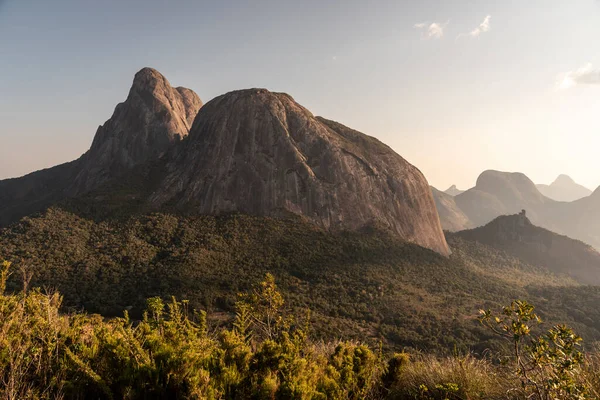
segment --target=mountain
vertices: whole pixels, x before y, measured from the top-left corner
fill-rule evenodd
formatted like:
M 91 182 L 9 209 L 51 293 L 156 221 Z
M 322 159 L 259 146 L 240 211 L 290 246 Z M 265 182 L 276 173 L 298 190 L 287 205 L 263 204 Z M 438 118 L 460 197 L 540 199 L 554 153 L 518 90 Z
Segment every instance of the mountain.
M 324 228 L 334 230 L 355 230 L 370 226 L 380 226 L 393 232 L 400 238 L 446 255 L 450 254 L 427 181 L 421 172 L 380 141 L 332 121 L 316 117 L 286 94 L 257 89 L 235 91 L 218 97 L 203 106 L 199 98 L 188 89 L 172 88 L 166 79 L 155 70 L 146 68 L 137 73 L 126 101 L 117 106 L 111 119 L 98 129 L 91 149 L 78 160 L 50 176 L 38 176 L 33 191 L 30 177 L 0 183 L 10 198 L 0 203 L 0 222 L 5 225 L 23 216 L 60 202 L 78 210 L 104 214 L 108 218 L 133 212 L 166 211 L 192 215 L 237 212 L 263 216 L 283 217 L 298 215 Z M 37 193 L 51 193 L 40 201 Z
M 93 189 L 105 182 L 121 175 L 135 166 L 150 160 L 157 160 L 173 145 L 187 136 L 194 119 L 203 103 L 196 93 L 189 89 L 179 87 L 174 89 L 164 76 L 154 69 L 144 68 L 135 75 L 133 83 L 126 101 L 117 105 L 111 118 L 103 125 L 98 128 L 90 149 L 80 160 L 80 170 L 69 190 L 70 194 L 81 194 Z
M 445 255 L 449 254 L 428 184 L 421 172 L 380 141 L 332 121 L 316 117 L 286 94 L 270 92 L 264 89 L 252 89 L 232 92 L 212 100 L 201 109 L 185 144 L 167 166 L 165 176 L 148 200 L 154 210 L 168 204 L 180 211 L 190 211 L 203 214 L 216 214 L 235 211 L 249 214 L 280 217 L 290 214 L 298 214 L 326 229 L 358 229 L 371 224 L 381 224 L 409 242 L 416 243 Z
M 541 184 L 536 185 L 539 191 L 545 196 L 554 200 L 559 201 L 571 202 L 588 196 L 592 194 L 592 191 L 585 187 L 576 183 L 573 179 L 566 175 L 559 175 L 554 182 L 549 185 Z
M 454 231 L 457 226 L 474 227 L 483 226 L 501 215 L 516 214 L 522 210 L 526 210 L 528 217 L 533 224 L 587 243 L 600 250 L 600 189 L 588 196 L 572 202 L 562 202 L 550 199 L 542 194 L 534 183 L 522 173 L 513 173 L 489 170 L 482 173 L 478 178 L 476 186 L 450 199 L 446 197 L 442 200 L 440 194 L 433 192 L 443 228 Z M 564 178 L 559 182 L 567 182 Z
M 440 191 L 433 187 L 431 187 L 433 196 L 443 229 L 446 231 L 460 231 L 474 227 L 473 226 L 470 220 L 457 205 L 455 201 L 454 196 L 450 195 L 445 192 Z
M 541 194 L 531 180 L 522 173 L 511 173 L 489 170 L 484 172 L 477 178 L 476 186 L 455 197 L 456 204 L 468 217 L 475 227 L 485 224 L 500 215 L 511 214 L 519 212 L 525 208 L 534 222 L 545 222 L 544 206 L 552 201 Z
M 513 215 L 501 216 L 482 227 L 455 233 L 460 237 L 468 240 L 480 242 L 506 252 L 526 262 L 531 265 L 543 267 L 557 274 L 567 275 L 583 284 L 600 285 L 600 253 L 587 244 L 533 225 L 524 212 Z
M 445 193 L 452 196 L 455 196 L 464 192 L 464 191 L 457 188 L 456 185 L 452 185 L 447 189 L 443 192 Z
M 600 250 L 600 188 L 591 194 L 591 195 L 569 203 L 558 202 L 552 210 L 552 213 L 556 222 L 560 227 L 560 232 L 583 241 L 592 245 Z
M 39 211 L 66 198 L 83 194 L 100 186 L 109 180 L 117 178 L 130 169 L 145 162 L 162 156 L 169 148 L 187 135 L 192 122 L 202 104 L 200 98 L 191 90 L 184 88 L 173 88 L 163 75 L 150 68 L 144 68 L 136 74 L 127 99 L 116 107 L 112 117 L 103 125 L 98 128 L 90 150 L 77 160 L 18 178 L 0 181 L 0 227 L 12 223 L 24 216 Z

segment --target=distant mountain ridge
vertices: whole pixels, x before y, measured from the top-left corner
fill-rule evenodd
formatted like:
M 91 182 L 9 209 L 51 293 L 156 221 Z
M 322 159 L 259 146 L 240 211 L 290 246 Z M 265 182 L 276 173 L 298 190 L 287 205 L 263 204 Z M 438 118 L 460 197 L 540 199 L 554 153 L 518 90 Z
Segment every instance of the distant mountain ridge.
M 467 229 L 475 227 L 469 218 L 457 205 L 454 196 L 438 190 L 432 186 L 431 188 L 432 192 L 441 223 L 444 230 L 453 232 Z
M 577 183 L 570 177 L 564 174 L 558 176 L 554 182 L 549 185 L 541 184 L 536 185 L 539 191 L 545 196 L 554 200 L 569 202 L 577 200 L 592 194 L 591 190 Z
M 479 242 L 507 252 L 512 255 L 532 265 L 543 267 L 555 273 L 568 275 L 583 284 L 600 285 L 600 253 L 587 244 L 533 225 L 524 212 L 517 214 L 500 216 L 484 226 L 477 228 L 456 233 L 461 238 Z
M 572 202 L 562 202 L 551 199 L 543 195 L 529 178 L 523 174 L 489 170 L 482 172 L 477 181 L 476 186 L 454 197 L 452 203 L 447 200 L 441 201 L 439 193 L 433 193 L 441 220 L 442 225 L 446 229 L 456 225 L 456 221 L 450 217 L 462 213 L 466 218 L 470 227 L 476 227 L 484 225 L 499 216 L 518 213 L 524 209 L 532 223 L 555 232 L 580 240 L 600 249 L 600 190 L 595 192 L 588 196 Z
M 461 190 L 456 187 L 456 185 L 452 185 L 447 189 L 443 192 L 449 195 L 454 196 L 458 195 L 464 192 L 464 190 Z
M 216 214 L 238 212 L 264 216 L 284 217 L 291 214 L 299 215 L 317 225 L 332 230 L 354 230 L 373 225 L 387 229 L 402 239 L 425 247 L 447 256 L 450 252 L 444 236 L 429 185 L 421 172 L 380 141 L 332 121 L 314 116 L 287 94 L 260 89 L 239 90 L 217 97 L 203 106 L 198 96 L 188 89 L 172 88 L 166 79 L 154 69 L 146 68 L 137 73 L 126 101 L 117 106 L 111 119 L 99 128 L 91 148 L 81 159 L 51 171 L 0 183 L 0 224 L 5 225 L 59 202 L 65 202 L 76 209 L 110 216 L 166 210 L 183 214 Z M 45 198 L 39 193 L 50 193 Z

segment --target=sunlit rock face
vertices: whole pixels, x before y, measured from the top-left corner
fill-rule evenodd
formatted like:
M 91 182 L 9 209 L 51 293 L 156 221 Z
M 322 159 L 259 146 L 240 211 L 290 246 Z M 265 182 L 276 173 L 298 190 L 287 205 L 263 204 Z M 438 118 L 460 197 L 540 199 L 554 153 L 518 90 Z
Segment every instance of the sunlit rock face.
M 389 228 L 404 239 L 445 255 L 449 253 L 428 183 L 420 171 L 378 140 L 332 121 L 316 117 L 286 94 L 269 92 L 263 89 L 252 89 L 232 92 L 212 100 L 201 109 L 191 129 L 189 137 L 168 165 L 165 177 L 149 200 L 154 209 L 167 204 L 180 210 L 201 213 L 243 212 L 257 215 L 284 216 L 290 213 L 300 215 L 327 229 L 357 229 L 371 225 Z
M 103 125 L 99 127 L 90 149 L 82 158 L 79 172 L 69 190 L 71 195 L 83 193 L 98 186 L 102 183 L 141 163 L 161 157 L 173 144 L 178 142 L 188 135 L 192 123 L 202 105 L 199 96 L 191 90 L 179 87 L 174 89 L 164 76 L 154 69 L 144 68 L 136 74 L 127 99 L 116 107 L 112 117 Z
M 117 179 L 135 166 L 158 159 L 170 148 L 188 134 L 192 123 L 202 103 L 198 95 L 186 88 L 173 88 L 164 76 L 152 68 L 144 68 L 136 74 L 127 99 L 116 107 L 113 116 L 103 125 L 99 127 L 90 150 L 77 160 L 17 178 L 0 181 L 0 226 L 5 226 L 18 220 L 24 216 L 37 212 L 66 198 L 80 195 L 95 189 L 112 179 Z

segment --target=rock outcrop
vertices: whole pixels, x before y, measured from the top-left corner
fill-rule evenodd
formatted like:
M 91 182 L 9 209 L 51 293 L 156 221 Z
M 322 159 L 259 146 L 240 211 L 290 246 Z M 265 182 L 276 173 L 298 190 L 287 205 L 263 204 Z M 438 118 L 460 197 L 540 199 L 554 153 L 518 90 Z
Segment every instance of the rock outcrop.
M 71 195 L 84 193 L 117 176 L 137 165 L 159 158 L 173 145 L 187 136 L 195 117 L 202 106 L 202 102 L 196 93 L 189 89 L 179 87 L 174 89 L 164 76 L 154 69 L 144 68 L 136 74 L 126 101 L 117 105 L 112 117 L 103 125 L 99 127 L 89 151 L 82 156 L 80 169 L 69 191 Z
M 186 141 L 168 165 L 166 175 L 148 201 L 156 210 L 168 205 L 181 211 L 208 214 L 235 212 L 272 216 L 300 215 L 320 226 L 330 229 L 356 229 L 373 224 L 387 227 L 404 239 L 445 255 L 449 253 L 427 181 L 419 170 L 378 140 L 326 119 L 315 117 L 286 94 L 269 92 L 263 89 L 252 89 L 232 92 L 212 100 L 201 109 Z
M 117 178 L 135 166 L 158 159 L 173 145 L 189 134 L 189 129 L 202 103 L 199 97 L 191 90 L 184 88 L 173 88 L 164 76 L 150 68 L 144 68 L 136 74 L 127 99 L 116 107 L 113 115 L 103 126 L 99 127 L 90 150 L 77 160 L 18 178 L 0 181 L 0 226 L 5 226 L 25 216 L 39 211 L 66 198 L 81 195 L 97 188 L 106 182 Z

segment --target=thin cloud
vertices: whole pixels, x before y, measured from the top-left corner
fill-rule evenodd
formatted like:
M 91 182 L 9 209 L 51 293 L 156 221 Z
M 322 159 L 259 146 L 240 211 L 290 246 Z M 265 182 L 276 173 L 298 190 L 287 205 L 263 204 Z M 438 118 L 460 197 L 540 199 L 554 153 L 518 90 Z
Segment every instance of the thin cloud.
M 490 31 L 491 27 L 490 23 L 491 17 L 491 15 L 487 15 L 484 19 L 482 23 L 477 27 L 468 33 L 463 33 L 459 35 L 458 35 L 457 39 L 464 36 L 477 37 L 478 37 L 483 33 Z
M 560 75 L 557 81 L 557 89 L 564 90 L 569 89 L 577 85 L 600 85 L 600 69 L 594 69 L 591 63 L 589 63 L 584 66 L 580 68 Z
M 430 24 L 428 23 L 418 23 L 414 25 L 415 28 L 423 31 L 422 37 L 428 39 L 441 39 L 444 35 L 444 30 L 450 21 L 443 24 L 434 22 Z

